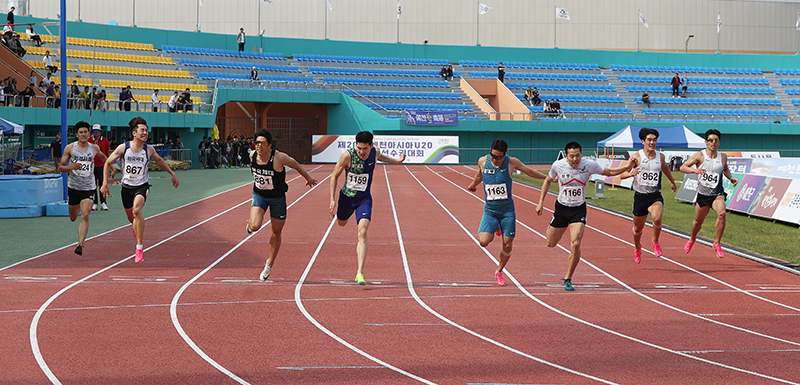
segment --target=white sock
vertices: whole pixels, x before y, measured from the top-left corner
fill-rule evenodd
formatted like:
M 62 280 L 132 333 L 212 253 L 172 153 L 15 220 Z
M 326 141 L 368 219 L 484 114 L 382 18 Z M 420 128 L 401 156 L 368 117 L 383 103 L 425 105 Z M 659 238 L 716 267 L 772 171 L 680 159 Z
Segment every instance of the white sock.
M 137 244 L 136 247 L 137 250 L 143 250 L 143 245 Z

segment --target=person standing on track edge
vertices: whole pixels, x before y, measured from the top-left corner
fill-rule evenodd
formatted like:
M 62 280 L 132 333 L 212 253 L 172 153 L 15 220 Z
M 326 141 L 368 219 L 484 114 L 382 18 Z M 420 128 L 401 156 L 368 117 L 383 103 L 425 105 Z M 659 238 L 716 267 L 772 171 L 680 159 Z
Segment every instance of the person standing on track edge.
M 715 240 L 712 245 L 718 258 L 723 258 L 724 254 L 720 243 L 726 224 L 726 202 L 727 196 L 723 188 L 722 175 L 729 179 L 735 187 L 739 181 L 733 177 L 728 167 L 726 154 L 718 151 L 721 135 L 717 129 L 711 129 L 705 132 L 706 149 L 695 153 L 681 166 L 680 171 L 686 174 L 692 173 L 697 174 L 698 184 L 695 211 L 695 218 L 692 225 L 691 236 L 684 247 L 685 254 L 690 252 L 705 219 L 711 208 L 718 214 L 715 224 Z
M 664 206 L 664 201 L 660 192 L 661 188 L 661 180 L 662 172 L 669 179 L 672 191 L 676 192 L 676 185 L 668 164 L 663 153 L 656 151 L 659 132 L 651 128 L 642 128 L 638 133 L 644 148 L 630 158 L 635 158 L 639 166 L 619 176 L 623 179 L 633 176 L 633 188 L 634 192 L 633 209 L 633 236 L 635 248 L 634 260 L 637 264 L 641 262 L 641 237 L 648 213 L 652 216 L 653 228 L 653 235 L 652 240 L 655 256 L 660 258 L 663 254 L 659 241 L 661 231 Z
M 180 185 L 176 175 L 159 155 L 152 146 L 147 146 L 146 142 L 149 136 L 147 122 L 141 117 L 135 117 L 128 123 L 132 132 L 133 140 L 120 144 L 106 160 L 103 172 L 103 183 L 100 194 L 107 195 L 109 191 L 108 182 L 109 170 L 118 159 L 122 157 L 122 180 L 121 197 L 124 209 L 128 219 L 132 224 L 134 235 L 137 241 L 134 262 L 139 263 L 143 261 L 143 245 L 145 221 L 142 211 L 149 193 L 149 174 L 148 165 L 150 157 L 163 170 L 167 171 L 172 176 L 172 185 L 176 188 Z
M 59 164 L 58 172 L 67 172 L 68 184 L 68 202 L 69 218 L 73 222 L 77 219 L 79 212 L 81 216 L 78 231 L 79 238 L 77 248 L 73 251 L 78 255 L 82 255 L 84 242 L 88 233 L 89 217 L 94 201 L 93 197 L 96 193 L 96 181 L 93 174 L 93 167 L 95 160 L 106 161 L 106 156 L 97 145 L 89 142 L 89 123 L 81 121 L 75 125 L 77 142 L 69 143 L 65 148 Z
M 341 155 L 331 175 L 330 206 L 330 215 L 335 215 L 340 226 L 346 226 L 349 219 L 355 211 L 358 231 L 357 256 L 358 268 L 355 280 L 359 285 L 366 285 L 363 270 L 368 248 L 367 232 L 371 219 L 372 207 L 371 184 L 376 161 L 400 165 L 407 157 L 403 153 L 398 160 L 382 153 L 378 148 L 373 146 L 373 134 L 367 131 L 361 131 L 355 135 L 355 146 Z M 344 170 L 345 174 L 345 182 L 339 193 L 339 205 L 337 210 L 336 203 L 336 195 L 338 179 Z
M 261 129 L 256 134 L 256 151 L 251 153 L 251 170 L 254 180 L 252 195 L 252 203 L 246 229 L 248 235 L 261 228 L 266 211 L 269 207 L 271 220 L 271 231 L 269 255 L 264 268 L 259 277 L 262 282 L 267 280 L 270 275 L 276 257 L 281 246 L 282 240 L 281 236 L 287 214 L 286 194 L 288 186 L 285 180 L 286 175 L 285 166 L 295 169 L 305 178 L 309 187 L 314 187 L 317 183 L 295 159 L 284 153 L 276 150 L 271 133 L 265 129 Z
M 532 178 L 545 179 L 545 175 L 524 165 L 518 158 L 511 157 L 507 154 L 508 144 L 502 139 L 495 139 L 491 146 L 489 154 L 479 158 L 478 163 L 479 168 L 472 182 L 467 189 L 472 192 L 476 191 L 478 186 L 482 181 L 484 186 L 485 200 L 484 212 L 479 226 L 478 237 L 481 246 L 485 248 L 492 242 L 495 234 L 502 235 L 503 246 L 499 256 L 499 263 L 495 273 L 496 282 L 500 286 L 506 286 L 502 273 L 511 255 L 516 229 L 515 207 L 512 196 L 512 174 L 515 169 L 521 171 Z
M 101 151 L 106 159 L 110 152 L 110 143 L 108 139 L 102 135 L 101 125 L 95 124 L 92 128 L 92 136 L 89 138 L 89 142 L 95 144 L 99 147 Z M 102 174 L 104 169 L 104 163 L 105 159 L 101 159 L 95 156 L 94 175 L 98 187 L 102 186 L 103 178 Z M 107 211 L 108 207 L 106 201 L 106 197 L 102 194 L 99 195 L 99 201 L 97 192 L 95 189 L 94 203 L 91 210 L 97 210 L 97 203 L 100 202 L 102 211 Z M 111 169 L 113 179 L 116 173 L 116 168 Z
M 548 175 L 543 183 L 539 201 L 536 210 L 537 216 L 542 214 L 544 201 L 551 183 L 556 180 L 559 184 L 559 192 L 553 216 L 546 230 L 547 247 L 555 247 L 568 228 L 570 229 L 570 242 L 571 248 L 568 263 L 568 269 L 564 279 L 565 290 L 570 291 L 574 290 L 571 279 L 581 257 L 580 246 L 585 228 L 587 214 L 585 198 L 588 181 L 593 174 L 600 174 L 606 176 L 615 176 L 629 170 L 636 165 L 636 160 L 632 158 L 616 168 L 604 168 L 594 161 L 582 158 L 582 148 L 578 142 L 570 142 L 565 147 L 566 157 L 553 163 Z

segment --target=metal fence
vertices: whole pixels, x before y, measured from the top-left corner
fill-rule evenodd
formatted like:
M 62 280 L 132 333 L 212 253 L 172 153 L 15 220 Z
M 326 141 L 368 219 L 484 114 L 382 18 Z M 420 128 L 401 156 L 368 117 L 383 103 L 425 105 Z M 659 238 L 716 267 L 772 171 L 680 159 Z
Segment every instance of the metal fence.
M 126 102 L 115 100 L 92 101 L 91 106 L 94 110 L 105 111 L 109 109 L 115 109 L 121 111 L 131 111 L 174 112 L 194 112 L 209 114 L 213 112 L 213 105 L 204 103 L 194 103 L 191 105 L 180 104 L 171 109 L 166 102 L 153 103 L 152 101 L 135 101 Z M 60 108 L 60 100 L 53 97 L 39 96 L 5 95 L 4 100 L 0 101 L 0 105 L 12 107 L 58 108 Z M 91 101 L 81 98 L 67 98 L 67 109 L 91 109 L 86 106 Z

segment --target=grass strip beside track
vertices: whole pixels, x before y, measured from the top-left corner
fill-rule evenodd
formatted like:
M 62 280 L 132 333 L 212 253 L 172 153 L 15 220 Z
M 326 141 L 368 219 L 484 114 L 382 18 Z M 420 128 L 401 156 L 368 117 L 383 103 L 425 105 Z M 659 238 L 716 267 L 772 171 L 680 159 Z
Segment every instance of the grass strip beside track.
M 722 239 L 722 243 L 748 250 L 773 258 L 800 265 L 800 250 L 796 245 L 796 239 L 799 231 L 797 226 L 768 220 L 728 211 L 725 232 Z M 669 189 L 669 182 L 665 176 L 662 180 L 662 195 L 665 201 L 664 225 L 685 232 L 690 232 L 695 215 L 695 208 L 692 204 L 675 201 L 675 194 Z M 627 214 L 631 213 L 634 191 L 618 187 L 612 190 L 609 186 L 605 186 L 603 199 L 590 199 L 589 203 Z M 712 211 L 706 219 L 698 236 L 713 239 L 715 217 Z M 512 176 L 517 181 L 541 188 L 542 180 L 531 178 L 523 174 Z M 672 172 L 678 188 L 683 178 L 683 173 Z M 557 193 L 559 187 L 555 184 L 551 184 L 550 191 Z M 594 196 L 592 184 L 587 191 L 588 196 Z M 545 173 L 548 170 L 538 170 Z
M 158 171 L 150 173 L 150 193 L 143 212 L 146 218 L 253 181 L 249 168 L 235 169 L 189 170 L 176 172 L 180 182 L 179 189 L 172 188 L 169 173 Z M 71 223 L 68 217 L 43 217 L 0 220 L 0 232 L 3 238 L 3 246 L 0 252 L 0 268 L 77 242 L 77 231 L 79 219 Z M 130 225 L 123 209 L 119 193 L 120 185 L 110 186 L 112 197 L 108 198 L 109 211 L 96 211 L 91 213 L 89 221 L 89 230 L 85 246 L 87 251 L 92 250 L 92 242 L 89 238 L 121 226 Z

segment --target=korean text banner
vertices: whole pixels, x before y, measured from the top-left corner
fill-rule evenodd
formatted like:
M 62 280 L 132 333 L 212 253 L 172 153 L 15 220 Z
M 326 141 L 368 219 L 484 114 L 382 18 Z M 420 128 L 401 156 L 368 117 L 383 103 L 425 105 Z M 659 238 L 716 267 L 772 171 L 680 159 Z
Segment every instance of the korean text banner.
M 373 145 L 380 149 L 381 153 L 394 158 L 399 158 L 404 153 L 407 157 L 404 163 L 413 164 L 459 164 L 459 138 L 455 136 L 374 136 Z M 317 163 L 336 163 L 342 154 L 355 147 L 355 136 L 317 135 L 313 135 L 312 162 Z
M 406 125 L 442 126 L 449 125 L 458 125 L 458 115 L 457 110 L 425 111 L 412 110 L 408 109 L 406 111 Z

